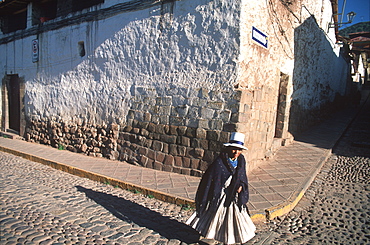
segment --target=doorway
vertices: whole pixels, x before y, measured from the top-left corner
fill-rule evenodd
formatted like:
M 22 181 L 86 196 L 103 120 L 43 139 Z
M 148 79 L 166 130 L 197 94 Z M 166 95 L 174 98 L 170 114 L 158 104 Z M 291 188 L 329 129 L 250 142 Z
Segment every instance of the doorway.
M 278 97 L 277 106 L 276 120 L 275 129 L 275 138 L 284 138 L 284 134 L 287 130 L 288 120 L 288 114 L 287 110 L 289 105 L 287 97 L 288 97 L 288 89 L 289 79 L 290 79 L 289 75 L 282 73 L 280 73 L 279 93 Z
M 20 133 L 20 120 L 21 122 L 20 113 L 21 104 L 20 97 L 20 81 L 18 75 L 10 75 L 10 78 L 8 84 L 8 107 L 9 123 L 9 127 L 10 131 L 13 131 L 18 134 Z
M 1 104 L 2 109 L 0 113 L 1 117 L 0 125 L 3 132 L 8 132 L 22 137 L 25 131 L 26 124 L 24 111 L 25 111 L 24 101 L 25 91 L 25 86 L 24 79 L 20 78 L 17 74 L 9 74 L 4 77 L 2 81 Z

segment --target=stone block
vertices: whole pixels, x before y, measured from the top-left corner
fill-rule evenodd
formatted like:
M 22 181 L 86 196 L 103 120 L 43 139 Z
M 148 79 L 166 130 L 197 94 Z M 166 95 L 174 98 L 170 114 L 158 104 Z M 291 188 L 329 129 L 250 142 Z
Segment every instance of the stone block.
M 215 158 L 216 157 L 214 152 L 212 151 L 206 150 L 204 153 L 203 160 L 207 162 L 213 162 Z
M 149 139 L 146 139 L 144 143 L 143 144 L 144 147 L 151 148 L 152 146 L 153 140 Z
M 146 137 L 145 137 L 138 135 L 137 138 L 137 143 L 142 146 L 147 145 L 146 141 L 147 141 Z
M 184 124 L 184 118 L 182 117 L 173 116 L 169 116 L 169 124 L 177 126 L 180 126 Z
M 176 94 L 172 96 L 172 105 L 175 106 L 180 106 L 186 104 L 187 104 L 187 100 L 185 99 L 183 95 L 186 95 L 184 94 Z
M 190 138 L 184 136 L 180 136 L 179 140 L 180 138 L 180 144 L 187 147 L 190 147 Z
M 236 124 L 234 123 L 227 123 L 229 124 L 224 124 L 223 127 L 223 131 L 231 132 L 235 132 L 236 130 Z
M 263 101 L 263 91 L 261 90 L 254 90 L 253 93 L 254 91 L 253 98 L 254 96 L 254 101 L 259 102 Z
M 156 104 L 158 105 L 167 106 L 172 105 L 172 97 L 170 96 L 165 96 L 163 97 L 157 97 L 156 100 Z
M 153 164 L 153 169 L 160 170 L 161 171 L 163 167 L 163 164 L 161 162 L 155 161 Z
M 176 129 L 178 129 L 178 135 L 181 136 L 182 136 L 186 135 L 187 127 L 185 126 L 180 126 Z
M 166 154 L 165 154 L 161 152 L 156 152 L 156 161 L 163 163 L 165 158 Z
M 155 140 L 154 140 L 152 144 L 152 149 L 156 151 L 162 151 L 163 149 L 163 143 L 159 141 Z
M 156 158 L 156 151 L 149 149 L 148 148 L 147 153 L 148 158 L 155 160 Z
M 177 156 L 178 154 L 178 149 L 176 144 L 169 144 L 169 154 L 174 155 L 172 156 Z
M 154 160 L 150 159 L 148 159 L 145 167 L 153 169 L 154 167 Z
M 169 134 L 172 135 L 178 135 L 178 131 L 176 130 L 178 130 L 178 126 L 170 125 L 169 126 Z
M 177 136 L 175 135 L 161 135 L 161 141 L 171 144 L 175 144 L 177 140 Z
M 155 132 L 156 128 L 156 124 L 152 123 L 149 123 L 147 127 L 147 130 L 150 132 Z
M 140 147 L 138 151 L 139 154 L 143 155 L 147 155 L 148 151 L 148 149 L 144 147 Z
M 181 174 L 181 172 L 182 168 L 180 167 L 174 166 L 172 171 L 175 173 Z
M 214 141 L 210 140 L 209 143 L 209 150 L 214 151 L 220 151 L 222 148 L 223 147 L 223 143 L 222 143 L 218 141 Z
M 240 116 L 239 112 L 235 112 L 231 114 L 230 122 L 235 123 L 239 122 L 239 114 Z
M 242 104 L 251 104 L 254 99 L 254 91 L 250 91 L 244 90 L 246 91 L 242 91 L 241 96 L 239 100 Z
M 153 147 L 152 146 L 152 142 L 154 142 L 150 139 L 145 138 L 145 140 L 143 142 L 142 146 L 149 148 Z
M 173 166 L 174 164 L 174 157 L 171 155 L 165 155 L 165 158 L 163 163 L 165 164 L 163 165 L 168 165 Z
M 225 143 L 229 142 L 229 141 L 231 134 L 230 132 L 221 131 L 220 133 L 220 137 L 219 140 L 221 143 Z
M 187 155 L 186 154 L 186 151 L 187 147 L 183 146 L 178 146 L 178 155 L 183 156 Z
M 146 164 L 148 160 L 148 158 L 146 156 L 142 155 L 141 155 L 139 159 L 140 162 L 138 163 L 142 166 L 146 166 Z
M 189 108 L 189 106 L 187 105 L 182 105 L 174 107 L 174 112 L 173 114 L 178 116 L 180 117 L 184 117 L 188 114 Z
M 212 109 L 219 110 L 223 110 L 224 106 L 224 102 L 214 101 L 208 101 L 208 102 L 207 106 Z
M 208 129 L 206 138 L 207 140 L 218 141 L 220 136 L 220 131 L 210 130 L 209 131 Z
M 161 119 L 162 115 L 152 115 L 152 120 L 151 121 L 156 125 L 161 123 Z
M 159 123 L 163 125 L 166 125 L 170 123 L 170 117 L 166 115 L 163 115 L 159 117 Z
M 200 161 L 199 164 L 199 170 L 204 171 L 206 171 L 209 165 L 207 161 Z
M 149 138 L 160 141 L 161 137 L 161 134 L 155 133 L 150 133 L 149 136 Z
M 156 125 L 155 126 L 155 131 L 153 132 L 160 134 L 165 134 L 165 132 L 164 125 L 162 124 L 158 124 Z
M 191 107 L 188 109 L 188 113 L 187 117 L 192 118 L 199 118 L 199 112 L 200 114 L 199 109 L 198 107 Z
M 200 148 L 196 148 L 192 151 L 194 152 L 193 155 L 195 158 L 203 158 L 204 154 L 204 150 Z
M 163 143 L 163 148 L 162 152 L 166 153 L 167 155 L 169 152 L 169 144 L 165 143 Z
M 170 134 L 170 127 L 167 122 L 165 125 L 164 123 L 164 130 L 165 134 Z
M 182 157 L 182 166 L 186 168 L 190 168 L 191 166 L 191 161 L 189 157 Z
M 243 91 L 242 91 L 238 90 L 240 91 L 235 91 L 235 93 L 230 97 L 233 99 L 237 101 L 241 101 L 243 93 Z
M 163 165 L 162 170 L 163 171 L 169 172 L 173 172 L 173 166 L 167 165 Z
M 209 120 L 203 119 L 198 119 L 198 128 L 202 128 L 207 129 L 209 128 Z
M 186 147 L 186 152 L 185 157 L 194 157 L 194 148 L 188 147 Z
M 149 124 L 149 122 L 142 121 L 138 121 L 136 124 L 136 128 L 137 127 L 141 129 L 147 129 L 147 128 Z
M 230 121 L 232 112 L 230 111 L 232 110 L 225 110 L 221 111 L 219 115 L 220 119 L 224 122 L 226 122 Z
M 199 124 L 199 119 L 197 118 L 189 118 L 185 119 L 185 125 L 192 128 L 197 128 Z
M 192 138 L 196 137 L 196 128 L 190 127 L 189 126 L 186 130 L 185 136 L 190 137 L 188 138 Z
M 129 110 L 127 116 L 128 119 L 135 119 L 135 111 L 133 110 Z
M 190 167 L 193 169 L 198 169 L 199 168 L 200 160 L 198 159 L 193 159 L 195 158 L 191 159 L 191 162 Z
M 223 121 L 219 120 L 215 120 L 217 119 L 213 120 L 210 120 L 209 123 L 209 129 L 214 130 L 222 130 L 223 126 Z
M 252 114 L 250 113 L 239 113 L 239 117 L 238 121 L 242 123 L 248 123 L 252 117 Z
M 191 169 L 183 168 L 181 170 L 181 174 L 187 175 L 191 175 Z
M 179 166 L 182 167 L 183 165 L 182 157 L 178 156 L 174 156 L 174 164 L 175 166 Z
M 208 148 L 208 140 L 195 138 L 191 140 L 191 147 L 194 148 L 201 148 L 207 150 Z
M 201 128 L 196 128 L 195 135 L 196 138 L 201 139 L 206 139 L 207 133 L 207 131 L 205 129 Z
M 143 118 L 145 122 L 150 122 L 152 117 L 152 116 L 149 112 L 145 112 L 143 115 Z
M 213 119 L 214 117 L 215 111 L 212 109 L 208 109 L 210 108 L 203 107 L 200 111 L 200 117 L 204 119 Z

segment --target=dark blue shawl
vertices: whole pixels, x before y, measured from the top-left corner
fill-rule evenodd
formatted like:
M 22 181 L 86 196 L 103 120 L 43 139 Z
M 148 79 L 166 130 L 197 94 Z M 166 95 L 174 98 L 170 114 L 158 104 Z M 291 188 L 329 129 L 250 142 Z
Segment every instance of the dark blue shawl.
M 240 208 L 248 202 L 249 198 L 248 181 L 246 173 L 246 162 L 244 156 L 241 154 L 238 158 L 238 166 L 234 169 L 227 160 L 227 153 L 222 152 L 207 169 L 202 178 L 198 187 L 195 200 L 196 202 L 196 210 L 198 216 L 203 213 L 207 208 L 214 212 L 218 206 L 222 189 L 229 176 L 233 175 L 232 181 L 230 185 L 226 190 L 226 197 L 225 206 L 229 206 L 235 198 L 238 189 L 241 185 L 243 190 L 239 193 L 237 203 L 238 207 Z

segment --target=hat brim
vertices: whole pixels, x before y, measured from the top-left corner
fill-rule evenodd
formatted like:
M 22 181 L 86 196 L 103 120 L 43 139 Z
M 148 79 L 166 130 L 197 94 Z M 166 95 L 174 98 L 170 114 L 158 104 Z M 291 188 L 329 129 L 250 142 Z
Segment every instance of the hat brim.
M 235 143 L 225 143 L 224 146 L 227 147 L 234 147 L 246 150 L 248 150 L 248 148 L 239 144 Z

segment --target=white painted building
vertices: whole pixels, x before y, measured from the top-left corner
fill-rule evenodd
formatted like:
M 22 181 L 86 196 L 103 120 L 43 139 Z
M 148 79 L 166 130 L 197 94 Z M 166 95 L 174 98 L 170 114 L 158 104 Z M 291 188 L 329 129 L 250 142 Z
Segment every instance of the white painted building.
M 158 169 L 196 175 L 201 174 L 233 130 L 245 133 L 250 168 L 254 168 L 282 145 L 289 143 L 293 136 L 310 126 L 311 118 L 306 115 L 318 116 L 323 108 L 333 102 L 335 97 L 346 95 L 349 64 L 336 41 L 335 29 L 329 27 L 337 0 L 271 1 L 218 0 L 145 1 L 133 0 L 120 1 L 110 0 L 81 1 L 77 0 L 59 1 L 6 0 L 0 3 L 2 26 L 0 37 L 0 70 L 2 74 L 1 124 L 2 130 L 13 129 L 29 140 L 64 147 L 91 155 L 115 158 Z M 105 141 L 98 137 L 108 137 Z

